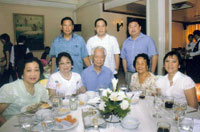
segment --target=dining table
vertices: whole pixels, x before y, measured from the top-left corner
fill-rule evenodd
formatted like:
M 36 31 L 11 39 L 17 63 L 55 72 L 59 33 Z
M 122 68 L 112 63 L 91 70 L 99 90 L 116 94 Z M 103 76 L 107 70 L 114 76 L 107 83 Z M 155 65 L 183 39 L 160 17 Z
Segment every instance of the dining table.
M 127 129 L 122 126 L 120 122 L 118 123 L 107 123 L 107 126 L 104 128 L 99 128 L 99 132 L 156 132 L 157 130 L 157 122 L 166 122 L 170 123 L 171 127 L 170 132 L 178 132 L 177 121 L 174 120 L 172 116 L 173 114 L 172 110 L 166 110 L 164 107 L 160 112 L 161 118 L 156 118 L 152 116 L 154 112 L 154 108 L 153 103 L 154 97 L 152 96 L 147 96 L 143 99 L 139 99 L 138 102 L 131 104 L 130 109 L 131 109 L 127 116 L 131 116 L 135 118 L 139 121 L 139 125 L 137 128 L 133 129 Z M 75 127 L 71 129 L 67 130 L 63 130 L 63 131 L 64 132 L 86 132 L 88 131 L 84 126 L 82 111 L 85 107 L 88 107 L 88 105 L 78 106 L 77 110 L 71 111 L 70 112 L 70 113 L 73 117 L 77 119 L 78 123 L 79 124 Z M 17 116 L 13 116 L 4 124 L 0 127 L 0 132 L 21 132 L 22 130 L 18 125 L 18 120 Z M 200 117 L 200 112 L 188 106 L 186 112 L 185 116 L 195 119 L 196 121 L 200 121 Z M 200 122 L 199 123 L 199 124 L 195 126 L 193 132 L 196 132 L 200 130 Z M 63 132 L 62 131 L 58 131 L 61 132 Z

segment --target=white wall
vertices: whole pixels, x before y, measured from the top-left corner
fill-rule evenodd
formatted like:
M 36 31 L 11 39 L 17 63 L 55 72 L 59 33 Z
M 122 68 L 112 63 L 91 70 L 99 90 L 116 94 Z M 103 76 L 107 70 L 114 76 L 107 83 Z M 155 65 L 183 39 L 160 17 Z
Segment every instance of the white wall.
M 10 35 L 11 41 L 11 42 L 15 43 L 14 36 L 13 17 L 13 13 L 29 14 L 40 15 L 44 15 L 45 31 L 45 38 L 44 43 L 46 46 L 50 46 L 52 42 L 52 41 L 60 32 L 60 22 L 63 17 L 68 16 L 72 17 L 73 19 L 73 12 L 74 11 L 61 8 L 40 7 L 34 6 L 16 5 L 8 4 L 1 4 L 0 2 L 0 34 L 4 33 L 8 33 Z M 41 55 L 43 51 L 33 51 L 33 53 L 35 56 L 40 58 Z M 3 51 L 2 50 L 2 44 L 0 44 L 0 51 Z M 0 57 L 4 56 L 3 55 L 3 54 L 4 53 L 0 52 Z

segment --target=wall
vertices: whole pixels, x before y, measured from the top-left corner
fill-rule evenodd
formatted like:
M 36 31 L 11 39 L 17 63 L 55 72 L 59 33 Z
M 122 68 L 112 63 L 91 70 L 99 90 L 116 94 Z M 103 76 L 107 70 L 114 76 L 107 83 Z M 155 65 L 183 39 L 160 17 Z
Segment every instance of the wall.
M 45 29 L 45 40 L 44 42 L 46 46 L 50 46 L 52 42 L 52 41 L 60 32 L 60 21 L 63 17 L 68 16 L 72 17 L 72 19 L 74 14 L 73 14 L 72 10 L 69 10 L 61 8 L 40 7 L 34 6 L 17 5 L 7 4 L 1 4 L 0 2 L 0 34 L 4 33 L 8 33 L 10 36 L 12 42 L 15 42 L 14 37 L 13 18 L 13 13 L 29 14 L 40 15 L 44 15 Z M 41 55 L 43 51 L 33 51 L 33 53 L 35 56 L 40 58 Z M 2 50 L 2 44 L 0 44 L 0 51 L 3 51 Z M 2 52 L 0 52 L 0 57 L 4 56 L 3 55 Z
M 183 25 L 180 23 L 173 22 L 172 25 L 172 48 L 186 47 L 185 46 L 186 42 L 185 37 L 185 30 L 183 29 Z

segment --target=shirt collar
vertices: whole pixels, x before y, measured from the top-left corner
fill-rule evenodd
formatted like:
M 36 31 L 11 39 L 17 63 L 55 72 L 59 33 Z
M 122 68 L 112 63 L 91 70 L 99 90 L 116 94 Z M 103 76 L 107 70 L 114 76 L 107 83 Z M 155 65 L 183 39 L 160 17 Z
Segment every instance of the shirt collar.
M 137 40 L 138 39 L 143 37 L 145 35 L 141 32 L 137 38 L 135 39 Z M 130 35 L 128 39 L 134 41 L 136 41 L 134 40 L 133 40 L 131 36 Z
M 106 39 L 108 36 L 107 32 L 104 37 L 102 39 Z M 102 38 L 99 38 L 97 34 L 95 36 L 96 38 L 100 39 Z
M 91 67 L 91 71 L 96 73 L 96 71 L 94 69 L 94 64 L 92 64 Z M 100 73 L 100 74 L 105 71 L 104 66 L 102 66 Z M 99 75 L 99 74 L 98 73 L 98 75 Z
M 174 83 L 181 75 L 180 71 L 177 71 L 174 76 L 172 80 Z M 166 77 L 168 78 L 168 73 Z

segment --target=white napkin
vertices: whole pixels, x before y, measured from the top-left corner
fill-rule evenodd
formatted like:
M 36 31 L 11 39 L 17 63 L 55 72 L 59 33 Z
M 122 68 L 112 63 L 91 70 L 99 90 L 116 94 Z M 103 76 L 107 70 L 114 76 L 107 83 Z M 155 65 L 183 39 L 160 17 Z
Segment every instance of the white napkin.
M 194 119 L 194 123 L 193 132 L 199 132 L 200 130 L 200 120 L 196 119 Z
M 100 98 L 98 97 L 96 97 L 92 99 L 89 99 L 87 103 L 90 104 L 95 104 L 100 102 Z

